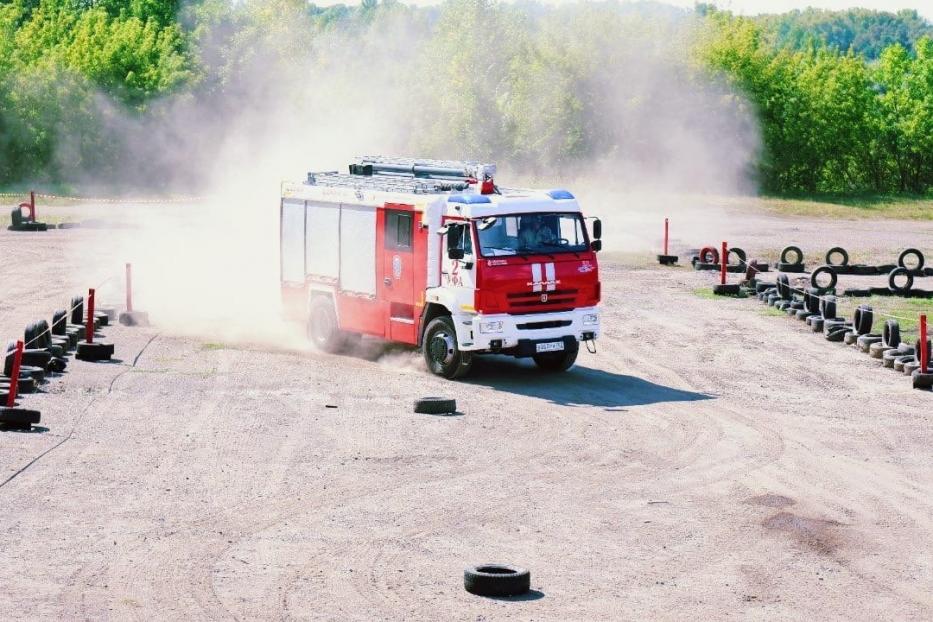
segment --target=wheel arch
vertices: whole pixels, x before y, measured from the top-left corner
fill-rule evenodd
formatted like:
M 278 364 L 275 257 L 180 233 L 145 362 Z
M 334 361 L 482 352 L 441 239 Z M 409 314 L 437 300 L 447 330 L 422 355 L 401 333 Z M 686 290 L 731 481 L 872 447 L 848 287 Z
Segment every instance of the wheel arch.
M 421 347 L 423 344 L 424 333 L 429 323 L 436 318 L 446 316 L 453 316 L 448 308 L 442 304 L 431 302 L 424 306 L 419 321 L 419 325 L 417 333 L 417 346 Z

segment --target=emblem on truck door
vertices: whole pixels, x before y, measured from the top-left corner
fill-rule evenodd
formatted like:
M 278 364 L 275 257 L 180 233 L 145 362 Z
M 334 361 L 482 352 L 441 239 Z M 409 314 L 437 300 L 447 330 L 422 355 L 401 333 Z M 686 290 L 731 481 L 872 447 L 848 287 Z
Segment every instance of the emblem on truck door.
M 393 275 L 396 280 L 398 280 L 401 278 L 402 270 L 402 263 L 401 259 L 399 255 L 394 255 L 392 261 L 392 265 Z
M 548 300 L 548 295 L 546 294 L 542 294 L 540 298 L 540 299 L 542 303 L 546 303 Z

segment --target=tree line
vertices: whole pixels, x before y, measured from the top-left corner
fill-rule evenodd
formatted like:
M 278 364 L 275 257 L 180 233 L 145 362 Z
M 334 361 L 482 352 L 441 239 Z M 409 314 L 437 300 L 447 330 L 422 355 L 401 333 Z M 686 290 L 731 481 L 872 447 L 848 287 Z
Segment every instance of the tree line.
M 755 118 L 761 146 L 750 151 L 747 174 L 765 191 L 779 193 L 930 192 L 933 188 L 933 47 L 930 24 L 913 12 L 795 12 L 781 16 L 739 17 L 702 4 L 690 12 L 651 4 L 598 3 L 558 6 L 478 0 L 451 0 L 437 7 L 416 8 L 391 0 L 323 7 L 297 0 L 0 0 L 0 185 L 37 181 L 70 183 L 92 176 L 107 185 L 125 177 L 128 136 L 137 144 L 179 112 L 165 102 L 199 103 L 210 112 L 246 90 L 263 69 L 299 80 L 309 69 L 345 69 L 333 92 L 349 92 L 354 81 L 368 81 L 387 67 L 386 56 L 399 57 L 397 74 L 385 80 L 387 92 L 396 85 L 407 113 L 398 134 L 407 152 L 443 156 L 454 152 L 518 162 L 545 173 L 555 168 L 570 169 L 621 153 L 658 167 L 696 142 L 732 141 L 745 145 L 746 119 Z M 127 131 L 127 125 L 140 123 L 147 131 Z

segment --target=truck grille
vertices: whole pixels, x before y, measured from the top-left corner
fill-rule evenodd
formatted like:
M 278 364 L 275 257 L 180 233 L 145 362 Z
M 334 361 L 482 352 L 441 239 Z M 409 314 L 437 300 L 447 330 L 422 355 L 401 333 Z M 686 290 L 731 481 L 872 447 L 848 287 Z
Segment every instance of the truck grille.
M 517 313 L 532 313 L 544 311 L 556 311 L 573 309 L 578 289 L 566 289 L 550 291 L 512 293 L 506 294 L 510 311 Z M 541 298 L 546 295 L 546 299 Z
M 572 320 L 556 320 L 554 321 L 547 321 L 533 322 L 517 324 L 517 328 L 520 330 L 537 330 L 555 328 L 560 328 L 572 325 Z

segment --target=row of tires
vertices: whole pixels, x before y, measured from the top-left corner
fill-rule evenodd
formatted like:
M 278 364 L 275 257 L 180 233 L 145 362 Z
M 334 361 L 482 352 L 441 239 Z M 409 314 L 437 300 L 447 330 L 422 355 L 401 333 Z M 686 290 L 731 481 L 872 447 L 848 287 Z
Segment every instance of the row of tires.
M 881 334 L 871 333 L 875 318 L 872 306 L 860 305 L 855 311 L 851 321 L 837 315 L 837 297 L 823 293 L 822 289 L 812 287 L 802 291 L 791 288 L 787 275 L 780 275 L 774 284 L 758 283 L 756 287 L 758 299 L 763 303 L 783 311 L 789 316 L 805 322 L 813 332 L 822 333 L 827 341 L 844 343 L 855 346 L 872 357 L 880 360 L 883 367 L 894 369 L 912 377 L 913 387 L 928 389 L 933 387 L 933 374 L 920 369 L 919 354 L 922 345 L 919 339 L 913 344 L 903 342 L 899 322 L 894 319 L 886 320 Z M 926 341 L 926 353 L 931 353 L 930 339 Z
M 16 387 L 17 395 L 35 393 L 54 374 L 65 373 L 71 355 L 76 353 L 77 358 L 82 358 L 81 340 L 86 339 L 86 328 L 84 322 L 84 299 L 80 295 L 72 298 L 69 310 L 59 310 L 53 313 L 51 324 L 45 319 L 32 322 L 25 327 L 23 338 L 24 347 Z M 41 416 L 38 411 L 21 408 L 4 408 L 0 413 L 0 427 L 16 429 L 28 429 L 40 422 Z M 6 405 L 12 385 L 17 344 L 15 340 L 7 343 L 3 357 L 3 368 L 0 377 L 0 401 Z M 95 314 L 94 328 L 108 325 L 117 317 L 114 310 L 106 310 Z M 109 350 L 112 355 L 112 347 L 105 344 L 91 344 Z
M 893 267 L 888 274 L 888 286 L 887 293 L 899 296 L 910 296 L 913 292 L 914 280 L 916 271 L 905 267 Z M 832 265 L 824 265 L 815 269 L 810 276 L 811 286 L 826 292 L 835 289 L 838 282 L 839 271 Z M 878 288 L 872 288 L 873 292 Z

